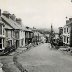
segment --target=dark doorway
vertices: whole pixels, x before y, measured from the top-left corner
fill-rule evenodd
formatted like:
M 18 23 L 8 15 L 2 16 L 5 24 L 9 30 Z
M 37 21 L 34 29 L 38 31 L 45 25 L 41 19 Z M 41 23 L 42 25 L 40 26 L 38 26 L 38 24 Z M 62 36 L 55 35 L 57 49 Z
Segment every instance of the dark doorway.
M 20 47 L 19 46 L 19 40 L 16 40 L 16 48 Z

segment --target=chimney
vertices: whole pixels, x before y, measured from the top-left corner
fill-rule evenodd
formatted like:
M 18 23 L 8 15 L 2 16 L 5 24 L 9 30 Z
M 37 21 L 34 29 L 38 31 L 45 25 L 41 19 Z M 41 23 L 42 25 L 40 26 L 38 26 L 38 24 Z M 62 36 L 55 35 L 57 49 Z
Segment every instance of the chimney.
M 21 18 L 16 18 L 16 22 L 19 24 L 22 24 L 22 22 Z
M 68 24 L 70 20 L 66 20 L 66 24 Z
M 70 21 L 72 21 L 72 18 L 69 18 Z
M 27 29 L 30 29 L 28 28 L 30 27 L 26 26 Z
M 3 11 L 3 13 L 2 14 L 8 18 L 10 17 L 10 13 L 7 11 Z
M 16 21 L 16 17 L 13 13 L 11 16 L 10 14 L 10 18 L 14 21 Z

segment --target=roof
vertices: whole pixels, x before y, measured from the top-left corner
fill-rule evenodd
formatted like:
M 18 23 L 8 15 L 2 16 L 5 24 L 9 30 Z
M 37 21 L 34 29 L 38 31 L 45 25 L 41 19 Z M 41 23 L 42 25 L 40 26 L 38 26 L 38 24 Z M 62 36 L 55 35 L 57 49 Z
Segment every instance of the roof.
M 70 21 L 65 25 L 67 26 L 72 25 L 72 21 Z
M 9 25 L 15 29 L 22 29 L 22 27 L 17 24 L 19 23 L 17 23 L 11 19 L 6 17 L 7 16 L 2 15 L 2 17 L 1 15 L 2 19 L 4 19 Z
M 3 21 L 0 20 L 0 25 L 5 25 Z
M 59 27 L 59 29 L 63 29 L 63 27 Z
M 29 28 L 24 27 L 24 28 L 25 31 L 34 32 Z
M 37 31 L 37 29 L 35 28 L 33 28 L 32 31 Z
M 66 28 L 70 26 L 70 24 L 68 25 L 64 25 L 63 28 Z
M 11 18 L 7 18 L 6 16 L 2 15 L 1 17 L 12 27 L 15 29 L 18 29 L 31 32 L 33 31 L 29 28 L 28 29 L 22 24 L 17 23 L 17 22 L 12 20 Z

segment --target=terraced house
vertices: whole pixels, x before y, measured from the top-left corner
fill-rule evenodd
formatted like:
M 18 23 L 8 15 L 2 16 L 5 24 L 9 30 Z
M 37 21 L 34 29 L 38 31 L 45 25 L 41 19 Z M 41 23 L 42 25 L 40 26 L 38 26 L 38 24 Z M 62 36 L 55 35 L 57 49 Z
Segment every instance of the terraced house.
M 26 26 L 26 28 L 22 23 L 22 22 L 21 18 L 16 18 L 16 16 L 15 15 L 8 12 L 9 11 L 4 11 L 2 14 L 0 9 L 0 49 L 2 49 L 3 51 L 3 49 L 12 47 L 12 46 L 16 48 L 20 47 L 24 47 L 25 45 L 29 45 L 28 44 L 33 42 L 34 33 L 36 33 L 32 31 L 32 29 Z M 39 37 L 39 36 L 38 35 L 38 37 Z
M 42 42 L 45 42 L 45 38 L 43 34 L 42 34 L 35 28 L 32 29 L 32 30 L 34 34 L 33 35 L 33 42 L 34 44 L 38 44 Z
M 31 43 L 32 43 L 32 41 L 34 34 L 32 30 L 27 26 L 25 28 L 25 45 L 27 45 Z
M 5 38 L 4 43 L 5 41 L 4 45 L 5 43 L 4 47 L 8 47 L 15 46 L 16 48 L 25 46 L 25 30 L 23 28 L 22 23 L 20 18 L 16 18 L 14 14 L 11 14 L 6 11 L 4 11 L 1 16 L 1 18 L 3 22 L 5 25 L 4 29 L 5 31 L 4 30 Z M 3 24 L 2 27 L 3 29 Z

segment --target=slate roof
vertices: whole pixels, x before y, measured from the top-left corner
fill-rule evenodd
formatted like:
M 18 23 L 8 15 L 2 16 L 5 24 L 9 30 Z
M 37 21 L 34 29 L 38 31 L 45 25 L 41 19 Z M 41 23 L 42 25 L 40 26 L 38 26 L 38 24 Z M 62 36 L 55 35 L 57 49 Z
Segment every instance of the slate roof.
M 25 31 L 33 32 L 31 28 L 27 28 L 27 26 L 24 26 L 22 23 L 22 27 L 24 30 Z
M 25 26 L 25 31 L 33 32 L 32 31 L 31 29 L 27 29 Z
M 29 28 L 27 29 L 23 24 L 19 25 L 16 21 L 14 21 L 10 18 L 5 17 L 7 16 L 1 15 L 2 19 L 4 19 L 9 25 L 15 29 L 18 29 L 31 32 L 33 31 Z
M 22 27 L 17 24 L 19 23 L 17 23 L 11 19 L 6 17 L 7 16 L 2 15 L 1 16 L 9 25 L 15 29 L 22 29 Z
M 0 20 L 0 25 L 5 25 L 3 21 Z

